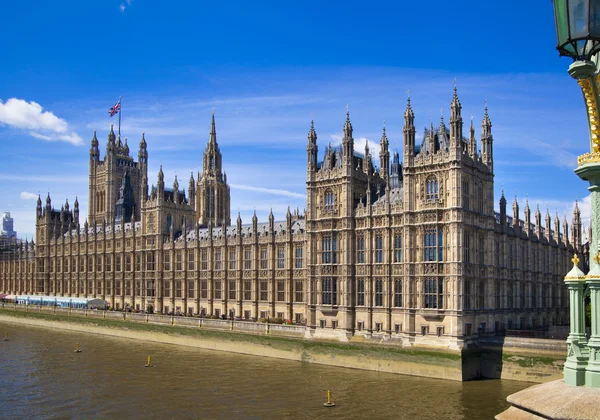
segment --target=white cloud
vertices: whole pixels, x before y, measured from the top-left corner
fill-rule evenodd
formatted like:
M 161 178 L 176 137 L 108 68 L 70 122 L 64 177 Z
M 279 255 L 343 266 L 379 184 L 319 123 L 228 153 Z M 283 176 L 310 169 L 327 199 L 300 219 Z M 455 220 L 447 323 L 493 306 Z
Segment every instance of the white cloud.
M 38 198 L 38 195 L 30 192 L 28 192 L 24 191 L 20 193 L 20 198 L 23 200 L 34 200 Z
M 122 3 L 119 8 L 122 13 L 124 13 L 125 9 L 131 5 L 132 1 L 133 0 L 125 0 L 125 3 Z
M 123 4 L 121 4 L 120 6 L 120 10 L 123 14 L 125 10 L 125 5 Z
M 51 112 L 43 110 L 42 106 L 35 102 L 28 102 L 24 100 L 15 98 L 10 98 L 5 102 L 0 101 L 0 124 L 5 125 L 19 129 L 28 130 L 30 135 L 36 138 L 48 141 L 64 141 L 75 145 L 79 145 L 83 144 L 83 140 L 74 132 L 70 130 L 68 124 L 65 120 L 58 117 Z
M 288 197 L 301 198 L 303 199 L 307 197 L 303 194 L 301 194 L 290 191 L 279 189 L 273 189 L 246 185 L 234 184 L 230 184 L 230 187 L 235 189 L 258 192 L 275 195 L 287 196 Z

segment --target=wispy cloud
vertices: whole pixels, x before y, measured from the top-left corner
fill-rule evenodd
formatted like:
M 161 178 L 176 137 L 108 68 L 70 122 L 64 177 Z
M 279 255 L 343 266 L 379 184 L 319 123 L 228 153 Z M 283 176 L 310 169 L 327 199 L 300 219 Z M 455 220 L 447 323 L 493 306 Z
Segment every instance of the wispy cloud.
M 275 189 L 259 187 L 247 185 L 234 184 L 230 184 L 230 188 L 236 189 L 264 193 L 273 195 L 277 195 L 296 198 L 302 198 L 302 199 L 306 198 L 306 195 L 297 193 L 290 191 L 279 189 Z
M 24 191 L 20 193 L 20 198 L 23 200 L 34 200 L 38 198 L 38 195 L 30 192 L 28 192 Z
M 122 14 L 123 13 L 124 13 L 127 7 L 128 8 L 130 6 L 133 0 L 125 0 L 125 2 L 120 4 L 119 8 Z
M 10 98 L 5 102 L 0 101 L 0 124 L 19 129 L 27 130 L 32 137 L 48 141 L 63 141 L 75 145 L 79 145 L 83 144 L 82 139 L 73 131 L 69 127 L 67 122 L 63 119 L 58 117 L 51 112 L 43 110 L 42 106 L 35 102 L 28 102 L 24 100 L 15 98 Z

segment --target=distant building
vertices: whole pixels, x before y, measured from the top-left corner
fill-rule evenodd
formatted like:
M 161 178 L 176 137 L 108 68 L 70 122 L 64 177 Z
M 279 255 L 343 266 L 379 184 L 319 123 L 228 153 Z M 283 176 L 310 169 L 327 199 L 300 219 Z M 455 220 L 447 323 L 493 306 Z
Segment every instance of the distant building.
M 289 211 L 284 221 L 275 221 L 271 212 L 267 222 L 258 223 L 256 215 L 245 225 L 238 214 L 235 226 L 230 226 L 230 193 L 216 137 L 214 114 L 200 174 L 190 177 L 187 195 L 175 177 L 172 189 L 165 188 L 163 170 L 159 170 L 157 186 L 148 191 L 146 140 L 142 134 L 136 163 L 129 154 L 129 147 L 110 130 L 104 160 L 100 160 L 99 144 L 94 132 L 90 152 L 88 219 L 80 225 L 78 200 L 71 211 L 68 201 L 59 211 L 53 209 L 49 195 L 44 208 L 39 197 L 36 210 L 36 243 L 26 242 L 0 262 L 0 293 L 103 298 L 113 307 L 169 313 L 203 314 L 247 319 L 280 317 L 306 323 L 308 335 L 346 340 L 356 336 L 408 345 L 426 345 L 461 348 L 478 333 L 502 333 L 505 329 L 534 328 L 568 322 L 567 291 L 563 281 L 574 252 L 582 253 L 581 214 L 576 206 L 571 226 L 546 212 L 544 220 L 538 207 L 533 216 L 527 202 L 522 215 L 515 197 L 509 217 L 504 193 L 499 200 L 499 213 L 494 212 L 493 127 L 486 107 L 481 129 L 481 142 L 476 141 L 473 122 L 464 138 L 461 106 L 455 89 L 450 108 L 450 121 L 426 128 L 421 144 L 416 144 L 414 114 L 409 101 L 404 114 L 404 152 L 391 155 L 385 127 L 380 142 L 380 168 L 375 168 L 368 146 L 362 154 L 354 151 L 353 128 L 347 113 L 340 147 L 327 147 L 322 161 L 318 160 L 317 135 L 313 124 L 309 129 L 307 147 L 307 202 L 305 214 Z M 272 176 L 266 164 L 264 177 Z
M 2 224 L 2 229 L 0 232 L 0 236 L 7 238 L 16 237 L 17 233 L 14 229 L 14 221 L 12 217 L 10 212 L 5 212 L 3 213 Z

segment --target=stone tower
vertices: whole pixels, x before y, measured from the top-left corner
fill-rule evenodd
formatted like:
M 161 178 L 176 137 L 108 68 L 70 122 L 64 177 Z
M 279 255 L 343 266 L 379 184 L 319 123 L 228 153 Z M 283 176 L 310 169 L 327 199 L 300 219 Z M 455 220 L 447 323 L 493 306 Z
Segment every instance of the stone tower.
M 129 182 L 132 192 L 134 213 L 131 218 L 139 222 L 140 216 L 141 202 L 146 199 L 148 182 L 147 169 L 147 157 L 146 143 L 143 135 L 140 144 L 139 161 L 135 162 L 130 154 L 127 138 L 123 144 L 120 137 L 116 139 L 112 124 L 106 147 L 106 154 L 104 160 L 100 160 L 99 144 L 95 131 L 91 143 L 89 166 L 88 221 L 92 223 L 112 222 L 115 218 L 116 206 L 120 196 L 120 191 L 125 175 L 128 174 Z
M 230 217 L 230 189 L 227 183 L 227 178 L 222 169 L 222 156 L 217 142 L 216 133 L 214 112 L 213 112 L 209 139 L 204 153 L 202 173 L 198 177 L 195 196 L 196 200 L 196 212 L 197 222 L 201 225 L 226 226 L 230 226 L 231 222 Z

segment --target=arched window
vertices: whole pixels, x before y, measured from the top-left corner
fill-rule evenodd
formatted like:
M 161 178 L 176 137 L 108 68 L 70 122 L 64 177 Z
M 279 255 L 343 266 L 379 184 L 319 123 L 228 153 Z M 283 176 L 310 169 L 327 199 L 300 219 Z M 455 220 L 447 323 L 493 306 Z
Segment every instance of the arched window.
M 335 197 L 334 193 L 330 190 L 329 190 L 325 192 L 324 202 L 325 200 L 325 209 L 328 210 L 333 210 L 333 209 L 335 202 Z
M 426 199 L 429 200 L 436 200 L 439 198 L 438 191 L 438 182 L 436 176 L 432 176 L 427 179 L 426 184 L 427 191 L 426 195 Z

